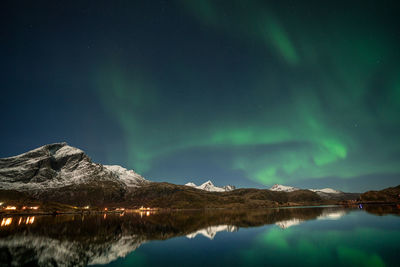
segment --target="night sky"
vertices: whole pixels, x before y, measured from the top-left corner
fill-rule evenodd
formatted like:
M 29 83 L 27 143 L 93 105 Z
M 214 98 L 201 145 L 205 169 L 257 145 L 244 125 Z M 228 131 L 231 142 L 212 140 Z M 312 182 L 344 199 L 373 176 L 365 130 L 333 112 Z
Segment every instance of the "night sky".
M 400 6 L 399 1 L 238 1 L 1 1 L 0 49 L 1 91 L 0 158 L 15 155 L 45 144 L 64 141 L 83 150 L 97 163 L 116 164 L 135 170 L 150 180 L 183 184 L 190 181 L 198 184 L 210 179 L 217 185 L 233 184 L 239 187 L 266 188 L 276 183 L 311 188 L 331 187 L 348 191 L 362 191 L 400 184 Z

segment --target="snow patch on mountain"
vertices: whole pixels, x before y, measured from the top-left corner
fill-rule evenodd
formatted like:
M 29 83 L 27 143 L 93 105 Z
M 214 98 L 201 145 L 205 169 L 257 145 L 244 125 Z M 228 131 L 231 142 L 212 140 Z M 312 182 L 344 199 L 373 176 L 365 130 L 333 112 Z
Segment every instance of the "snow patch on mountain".
M 235 187 L 231 185 L 229 185 L 222 187 L 218 187 L 213 184 L 209 179 L 208 181 L 198 186 L 195 184 L 191 182 L 190 182 L 184 185 L 198 189 L 207 191 L 212 192 L 224 192 L 231 191 L 235 189 Z
M 103 166 L 114 174 L 118 176 L 118 178 L 128 186 L 133 187 L 137 187 L 146 182 L 148 181 L 143 178 L 143 177 L 132 170 L 128 170 L 118 165 L 103 165 Z
M 226 190 L 224 191 L 232 191 L 236 189 L 236 187 L 232 185 L 228 185 L 221 187 Z

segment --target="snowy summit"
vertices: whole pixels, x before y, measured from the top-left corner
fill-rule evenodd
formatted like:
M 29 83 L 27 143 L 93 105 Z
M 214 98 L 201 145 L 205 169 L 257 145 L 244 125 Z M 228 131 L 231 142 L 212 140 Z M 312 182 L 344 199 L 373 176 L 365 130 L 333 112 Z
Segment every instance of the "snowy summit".
M 274 191 L 288 192 L 292 192 L 294 191 L 301 190 L 298 188 L 289 186 L 279 185 L 280 184 L 276 184 L 272 186 L 269 190 Z
M 231 185 L 227 185 L 223 187 L 218 187 L 213 184 L 209 179 L 208 181 L 198 186 L 195 184 L 191 182 L 190 182 L 184 185 L 198 189 L 207 191 L 212 192 L 226 192 L 231 191 L 235 189 L 235 187 Z

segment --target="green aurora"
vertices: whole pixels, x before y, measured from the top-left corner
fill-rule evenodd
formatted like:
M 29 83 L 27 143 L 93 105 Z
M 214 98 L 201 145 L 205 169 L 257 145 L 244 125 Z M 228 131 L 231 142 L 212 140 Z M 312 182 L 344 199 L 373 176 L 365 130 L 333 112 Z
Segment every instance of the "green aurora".
M 241 187 L 264 187 L 279 183 L 304 187 L 333 187 L 344 190 L 359 191 L 397 185 L 400 181 L 400 37 L 397 1 L 210 1 L 182 1 L 151 2 L 117 1 L 110 7 L 108 2 L 91 3 L 84 1 L 79 5 L 33 4 L 23 10 L 11 4 L 6 16 L 10 22 L 4 32 L 10 36 L 10 41 L 2 44 L 4 54 L 4 95 L 0 102 L 5 111 L 7 130 L 2 132 L 3 155 L 8 156 L 54 141 L 65 141 L 86 151 L 95 161 L 106 164 L 118 164 L 135 170 L 151 180 L 182 184 L 191 181 L 198 183 L 211 179 L 218 185 L 231 184 Z
M 262 5 L 258 2 L 237 1 L 221 4 L 211 1 L 183 1 L 184 10 L 206 31 L 231 38 L 246 50 L 256 49 L 257 58 L 251 58 L 253 64 L 238 64 L 239 77 L 231 76 L 223 70 L 225 63 L 217 56 L 216 61 L 205 67 L 195 63 L 188 65 L 187 59 L 177 58 L 171 66 L 176 84 L 165 84 L 147 71 L 141 74 L 133 70 L 127 72 L 117 67 L 104 69 L 98 81 L 99 95 L 103 104 L 118 122 L 125 133 L 130 164 L 141 173 L 151 172 L 155 161 L 195 150 L 206 150 L 208 154 L 223 155 L 223 159 L 211 156 L 213 163 L 225 169 L 241 172 L 245 178 L 263 185 L 278 183 L 291 184 L 307 179 L 322 179 L 326 177 L 335 177 L 347 179 L 364 175 L 384 173 L 399 174 L 399 155 L 400 75 L 398 40 L 376 17 L 376 11 L 367 8 L 354 17 L 352 10 L 341 10 L 341 19 L 337 19 L 337 8 L 319 7 L 310 11 L 311 16 L 305 16 L 305 10 L 292 9 Z M 168 94 L 172 85 L 179 94 Z M 223 73 L 222 77 L 214 77 L 213 71 Z

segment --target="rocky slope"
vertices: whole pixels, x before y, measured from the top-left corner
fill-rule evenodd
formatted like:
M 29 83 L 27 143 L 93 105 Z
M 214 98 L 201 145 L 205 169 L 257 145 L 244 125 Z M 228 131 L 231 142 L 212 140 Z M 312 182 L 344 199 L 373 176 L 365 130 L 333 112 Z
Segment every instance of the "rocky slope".
M 370 191 L 363 193 L 360 197 L 361 201 L 366 202 L 377 202 L 396 203 L 400 203 L 400 184 L 399 186 L 387 188 L 379 191 Z

